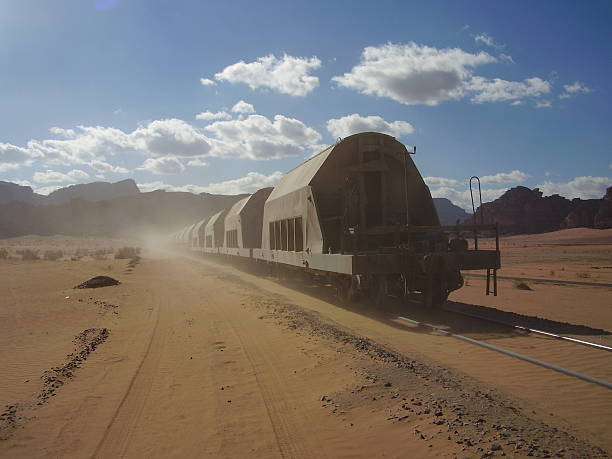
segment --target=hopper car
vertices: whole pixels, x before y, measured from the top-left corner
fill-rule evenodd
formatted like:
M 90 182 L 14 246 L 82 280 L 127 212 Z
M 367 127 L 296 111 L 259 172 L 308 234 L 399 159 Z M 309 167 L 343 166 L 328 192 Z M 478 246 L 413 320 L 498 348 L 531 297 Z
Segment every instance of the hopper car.
M 349 300 L 359 295 L 366 295 L 378 303 L 388 294 L 408 298 L 418 295 L 430 306 L 444 304 L 450 292 L 463 286 L 462 270 L 487 270 L 486 293 L 497 293 L 497 269 L 501 268 L 497 225 L 483 224 L 441 226 L 430 192 L 414 163 L 407 148 L 393 137 L 382 133 L 366 132 L 349 136 L 310 158 L 286 174 L 274 188 L 265 188 L 243 198 L 230 207 L 170 235 L 171 242 L 178 247 L 202 254 L 241 260 L 275 270 L 298 270 L 324 277 L 335 286 L 342 299 Z M 478 239 L 484 235 L 495 237 L 495 246 L 487 249 L 478 246 Z

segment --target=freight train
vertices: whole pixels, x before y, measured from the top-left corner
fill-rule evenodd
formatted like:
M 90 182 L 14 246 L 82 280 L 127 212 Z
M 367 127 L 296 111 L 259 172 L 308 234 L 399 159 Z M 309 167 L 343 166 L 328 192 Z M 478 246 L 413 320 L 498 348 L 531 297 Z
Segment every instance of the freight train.
M 389 294 L 406 298 L 421 297 L 426 305 L 435 306 L 443 304 L 451 292 L 463 286 L 462 270 L 487 270 L 487 295 L 491 290 L 489 280 L 493 279 L 493 294 L 497 293 L 496 272 L 501 267 L 497 226 L 484 224 L 441 226 L 430 192 L 414 163 L 407 148 L 393 137 L 382 133 L 364 132 L 343 139 L 307 160 L 286 174 L 274 188 L 264 188 L 240 200 L 230 207 L 170 235 L 171 243 L 180 248 L 203 254 L 239 260 L 278 270 L 297 270 L 324 277 L 337 288 L 339 296 L 347 301 L 364 294 L 378 304 Z M 495 238 L 495 245 L 486 250 L 478 247 L 478 238 L 484 234 Z

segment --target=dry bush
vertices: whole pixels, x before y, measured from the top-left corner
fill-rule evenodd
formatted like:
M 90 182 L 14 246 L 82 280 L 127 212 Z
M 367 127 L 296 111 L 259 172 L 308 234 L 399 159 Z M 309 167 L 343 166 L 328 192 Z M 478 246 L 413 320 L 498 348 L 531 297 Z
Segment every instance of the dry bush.
M 28 249 L 20 249 L 22 250 L 17 250 L 17 254 L 21 255 L 23 261 L 24 260 L 39 260 L 39 252 L 38 250 Z
M 8 259 L 9 257 L 9 253 L 7 249 L 3 248 L 1 248 L 0 251 L 0 259 Z
M 116 259 L 130 259 L 137 258 L 141 251 L 141 248 L 137 247 L 123 247 L 116 250 L 114 257 Z
M 64 255 L 63 251 L 61 250 L 46 250 L 43 255 L 44 260 L 50 260 L 54 261 L 59 259 L 63 257 Z
M 520 290 L 526 290 L 530 291 L 533 290 L 528 283 L 527 283 L 523 281 L 515 281 L 514 285 L 515 287 L 516 288 Z
M 89 249 L 77 248 L 74 253 L 74 257 L 80 258 L 83 257 L 88 256 L 90 255 L 90 251 Z
M 105 249 L 98 249 L 93 252 L 91 256 L 96 260 L 102 260 L 106 259 L 107 250 Z
M 576 277 L 581 279 L 585 279 L 590 278 L 590 273 L 582 272 L 578 272 L 577 274 L 576 272 Z

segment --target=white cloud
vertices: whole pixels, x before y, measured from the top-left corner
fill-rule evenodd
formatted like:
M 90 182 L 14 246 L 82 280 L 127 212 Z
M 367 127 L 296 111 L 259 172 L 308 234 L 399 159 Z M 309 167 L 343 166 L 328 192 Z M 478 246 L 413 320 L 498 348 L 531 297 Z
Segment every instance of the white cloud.
M 197 158 L 190 160 L 187 164 L 188 166 L 203 167 L 208 166 L 208 163 L 198 158 Z
M 536 77 L 524 79 L 525 82 L 509 81 L 498 78 L 488 79 L 481 77 L 475 76 L 466 85 L 467 89 L 476 93 L 471 100 L 476 103 L 491 102 L 513 101 L 529 97 L 539 97 L 550 92 L 551 88 L 551 84 L 547 81 Z
M 548 108 L 552 107 L 552 103 L 551 102 L 547 100 L 542 100 L 544 101 L 540 101 L 536 102 L 536 108 Z
M 335 138 L 339 137 L 343 138 L 356 133 L 371 131 L 385 133 L 395 137 L 400 137 L 403 135 L 412 133 L 414 130 L 410 123 L 403 121 L 386 122 L 381 116 L 369 116 L 363 117 L 357 114 L 352 114 L 336 119 L 331 119 L 327 121 L 327 129 Z
M 494 175 L 490 175 L 481 177 L 480 178 L 481 183 L 488 184 L 500 184 L 521 183 L 525 182 L 529 177 L 529 175 L 521 171 L 517 170 L 513 170 L 512 172 L 506 173 L 501 172 Z
M 53 185 L 51 186 L 50 186 L 35 188 L 34 191 L 39 194 L 44 195 L 48 195 L 53 192 L 63 187 L 60 185 Z
M 255 113 L 255 111 L 254 106 L 248 103 L 243 100 L 241 100 L 235 104 L 232 108 L 231 111 L 235 113 L 250 114 Z
M 606 188 L 612 185 L 612 178 L 608 177 L 603 177 L 584 176 L 577 177 L 567 183 L 546 181 L 543 184 L 536 186 L 546 195 L 558 194 L 567 198 L 572 199 L 577 197 L 584 199 L 593 199 L 600 198 L 606 193 Z
M 584 94 L 592 92 L 592 89 L 588 88 L 584 83 L 577 81 L 572 84 L 563 86 L 564 92 L 558 97 L 562 99 L 566 99 L 581 93 L 585 93 Z
M 17 179 L 10 179 L 5 181 L 17 184 L 21 186 L 32 186 L 32 184 L 31 182 L 27 180 Z
M 57 171 L 49 170 L 42 172 L 35 172 L 33 178 L 34 182 L 41 183 L 71 183 L 90 178 L 89 174 L 81 170 L 76 169 L 66 173 L 62 173 Z
M 461 184 L 458 180 L 441 177 L 435 177 L 424 177 L 425 183 L 430 187 L 448 187 L 457 186 Z
M 268 88 L 284 94 L 295 96 L 304 96 L 319 86 L 319 78 L 309 74 L 321 67 L 321 62 L 317 57 L 305 58 L 283 55 L 281 59 L 272 54 L 258 58 L 255 62 L 246 63 L 241 61 L 226 67 L 220 72 L 215 74 L 215 80 L 220 81 L 226 81 L 232 83 L 247 83 L 251 89 Z
M 518 100 L 513 101 L 510 105 L 512 106 L 515 106 L 522 105 L 522 101 Z
M 497 49 L 502 49 L 506 46 L 496 42 L 493 37 L 485 33 L 481 33 L 474 36 L 474 39 L 476 43 L 481 43 L 487 46 Z
M 211 147 L 209 139 L 193 126 L 182 120 L 176 119 L 164 119 L 150 122 L 147 126 L 141 127 L 132 132 L 129 136 L 131 144 L 136 150 L 151 154 L 163 156 L 169 155 L 189 157 L 205 155 L 210 151 Z
M 508 63 L 513 64 L 515 63 L 512 57 L 512 56 L 502 53 L 500 53 L 498 57 L 500 61 Z
M 207 78 L 200 78 L 200 83 L 204 86 L 209 86 L 217 84 L 212 80 Z
M 105 173 L 111 172 L 116 173 L 127 173 L 130 171 L 127 169 L 119 166 L 115 166 L 106 162 L 102 161 L 91 161 L 88 165 L 98 172 Z
M 249 172 L 246 176 L 239 178 L 211 184 L 202 187 L 202 191 L 217 194 L 233 194 L 252 193 L 262 188 L 275 186 L 282 177 L 283 175 L 281 172 L 277 171 L 269 175 L 267 175 L 255 172 Z
M 41 155 L 28 149 L 6 143 L 0 143 L 0 172 L 5 172 L 10 169 L 15 169 L 24 166 L 28 166 L 32 164 L 34 160 L 40 157 Z
M 76 169 L 67 173 L 67 175 L 75 181 L 84 180 L 90 178 L 90 175 L 86 172 L 82 170 Z
M 211 142 L 213 146 L 211 155 L 226 157 L 244 157 L 254 159 L 273 159 L 295 155 L 303 154 L 310 146 L 319 142 L 321 138 L 320 134 L 297 119 L 289 118 L 282 115 L 276 115 L 273 121 L 261 115 L 250 115 L 244 119 L 216 122 L 203 128 L 215 137 Z
M 275 186 L 283 175 L 282 173 L 277 171 L 269 175 L 254 172 L 250 172 L 244 177 L 206 185 L 197 185 L 189 184 L 180 186 L 167 184 L 161 181 L 138 183 L 139 189 L 144 192 L 159 190 L 189 192 L 197 194 L 205 192 L 216 194 L 239 194 L 252 193 L 262 188 L 267 187 Z
M 196 115 L 195 119 L 204 121 L 219 120 L 228 120 L 232 118 L 230 114 L 224 111 L 213 112 L 207 111 L 206 112 L 202 112 Z
M 449 187 L 444 186 L 430 190 L 433 198 L 447 198 L 454 204 L 470 212 L 472 211 L 472 207 L 470 193 L 469 189 L 459 190 Z M 482 197 L 483 203 L 493 201 L 502 195 L 508 188 L 499 188 L 497 189 L 482 189 Z M 474 194 L 475 202 L 474 201 L 476 208 L 479 204 L 477 193 Z
M 496 58 L 485 52 L 472 54 L 457 48 L 439 49 L 411 42 L 407 44 L 396 44 L 390 43 L 377 47 L 373 46 L 367 47 L 363 50 L 360 63 L 348 73 L 333 78 L 339 85 L 356 90 L 364 94 L 387 97 L 406 105 L 421 104 L 436 105 L 443 101 L 463 98 L 463 86 L 471 76 L 471 69 L 480 65 L 496 62 Z
M 159 158 L 150 158 L 146 159 L 144 163 L 137 169 L 142 170 L 146 170 L 151 172 L 157 175 L 163 175 L 178 174 L 184 171 L 185 167 L 177 158 L 171 157 L 161 157 Z

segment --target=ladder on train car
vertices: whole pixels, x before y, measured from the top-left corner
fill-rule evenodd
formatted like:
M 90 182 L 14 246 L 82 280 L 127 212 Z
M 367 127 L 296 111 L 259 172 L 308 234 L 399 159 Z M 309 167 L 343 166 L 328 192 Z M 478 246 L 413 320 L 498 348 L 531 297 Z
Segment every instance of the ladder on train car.
M 473 221 L 474 225 L 477 225 L 477 210 L 480 209 L 480 224 L 484 226 L 484 211 L 482 203 L 481 184 L 480 180 L 478 176 L 472 176 L 469 181 L 470 194 L 473 213 Z M 491 294 L 491 277 L 493 280 L 493 296 L 497 296 L 497 268 L 487 268 L 486 277 L 486 295 Z M 479 201 L 479 208 L 475 207 L 472 184 L 474 179 L 478 182 Z M 475 249 L 478 250 L 478 233 L 476 229 L 474 229 L 474 241 Z M 496 242 L 496 250 L 499 251 L 499 232 L 496 228 L 495 234 Z

